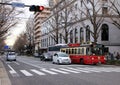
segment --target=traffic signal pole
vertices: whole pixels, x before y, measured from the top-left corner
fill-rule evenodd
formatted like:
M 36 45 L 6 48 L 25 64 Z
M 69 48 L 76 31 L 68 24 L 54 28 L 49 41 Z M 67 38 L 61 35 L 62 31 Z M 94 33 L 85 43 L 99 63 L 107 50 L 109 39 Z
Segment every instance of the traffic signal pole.
M 44 6 L 32 5 L 26 5 L 23 3 L 19 3 L 14 2 L 10 3 L 0 3 L 2 5 L 11 5 L 13 7 L 20 7 L 24 8 L 25 7 L 29 7 L 29 11 L 40 12 L 42 12 L 44 10 Z
M 10 3 L 0 3 L 2 5 L 11 5 L 12 6 L 14 4 Z M 24 5 L 24 7 L 31 7 L 31 5 Z

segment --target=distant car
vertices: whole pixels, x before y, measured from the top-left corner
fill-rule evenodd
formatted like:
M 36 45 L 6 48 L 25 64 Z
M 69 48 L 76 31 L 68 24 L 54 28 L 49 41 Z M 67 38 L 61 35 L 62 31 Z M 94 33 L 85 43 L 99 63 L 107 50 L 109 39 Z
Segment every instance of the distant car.
M 42 61 L 48 60 L 52 60 L 52 55 L 49 53 L 44 53 L 40 55 L 40 60 L 44 60 Z
M 54 63 L 61 64 L 71 64 L 71 60 L 68 54 L 67 54 L 63 52 L 58 52 L 54 54 L 53 56 L 53 60 L 52 61 L 54 65 Z
M 6 55 L 6 60 L 9 61 L 9 60 L 12 61 L 12 60 L 16 61 L 16 53 L 14 52 L 8 52 Z

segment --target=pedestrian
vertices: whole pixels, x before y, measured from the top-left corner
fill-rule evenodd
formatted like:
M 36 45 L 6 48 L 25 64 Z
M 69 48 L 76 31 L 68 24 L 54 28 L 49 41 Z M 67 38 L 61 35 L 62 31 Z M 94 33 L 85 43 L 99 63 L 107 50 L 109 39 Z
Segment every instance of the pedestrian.
M 119 60 L 120 59 L 120 55 L 117 51 L 116 59 Z

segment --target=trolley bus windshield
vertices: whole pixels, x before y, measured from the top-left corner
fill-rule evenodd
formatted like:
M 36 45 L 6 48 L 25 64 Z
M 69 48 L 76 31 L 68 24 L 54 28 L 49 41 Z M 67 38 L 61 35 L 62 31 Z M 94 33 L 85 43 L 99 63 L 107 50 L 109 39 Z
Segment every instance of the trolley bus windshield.
M 91 53 L 95 55 L 103 55 L 104 53 L 103 54 L 103 49 L 102 48 L 94 47 L 92 48 L 91 49 Z

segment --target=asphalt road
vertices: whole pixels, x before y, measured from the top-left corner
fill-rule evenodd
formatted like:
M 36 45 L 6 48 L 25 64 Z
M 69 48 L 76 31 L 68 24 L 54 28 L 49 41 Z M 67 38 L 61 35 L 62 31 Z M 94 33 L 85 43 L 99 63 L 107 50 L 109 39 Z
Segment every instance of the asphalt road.
M 51 64 L 53 63 L 49 61 L 43 62 L 45 61 L 41 61 L 37 58 L 21 56 L 18 56 L 17 61 L 5 61 L 3 58 L 4 62 L 4 65 L 7 71 L 12 84 L 13 85 L 120 85 L 120 67 L 116 66 L 112 66 L 100 65 L 101 66 L 85 65 L 74 64 L 68 65 L 61 65 Z

